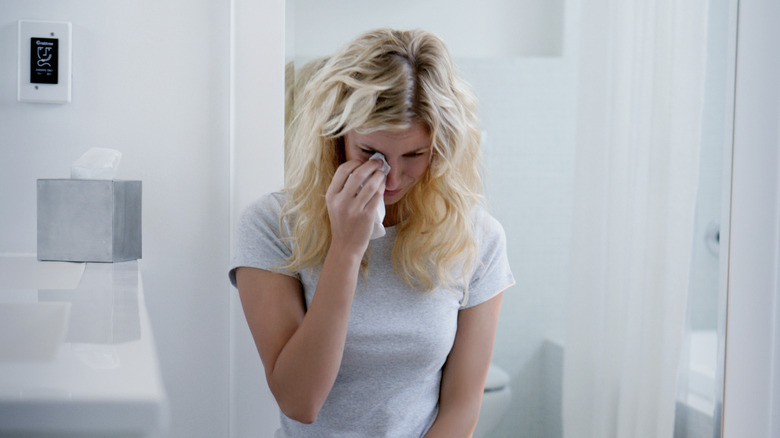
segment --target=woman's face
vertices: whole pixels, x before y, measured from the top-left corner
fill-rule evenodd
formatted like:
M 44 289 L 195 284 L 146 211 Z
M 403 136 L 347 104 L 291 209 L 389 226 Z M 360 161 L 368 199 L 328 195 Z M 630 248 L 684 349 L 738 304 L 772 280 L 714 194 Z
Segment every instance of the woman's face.
M 354 131 L 348 132 L 345 136 L 345 152 L 346 160 L 357 160 L 363 162 L 367 161 L 376 151 L 383 154 L 391 168 L 386 180 L 384 196 L 385 205 L 396 204 L 425 173 L 430 163 L 431 157 L 431 139 L 426 127 L 419 123 L 414 123 L 410 128 L 399 131 L 378 131 L 367 134 L 360 134 Z

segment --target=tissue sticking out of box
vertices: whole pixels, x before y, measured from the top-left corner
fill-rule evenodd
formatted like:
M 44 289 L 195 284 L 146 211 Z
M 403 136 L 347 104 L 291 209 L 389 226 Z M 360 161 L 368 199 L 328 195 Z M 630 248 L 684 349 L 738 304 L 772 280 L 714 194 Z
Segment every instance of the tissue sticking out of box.
M 73 163 L 71 167 L 71 179 L 89 179 L 112 180 L 115 178 L 117 169 L 122 157 L 121 152 L 112 149 L 102 148 L 91 148 Z

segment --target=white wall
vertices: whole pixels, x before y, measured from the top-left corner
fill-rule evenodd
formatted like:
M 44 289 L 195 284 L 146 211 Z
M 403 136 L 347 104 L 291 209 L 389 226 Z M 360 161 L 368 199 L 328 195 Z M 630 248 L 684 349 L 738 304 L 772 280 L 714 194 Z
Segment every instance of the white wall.
M 712 240 L 718 226 L 724 228 L 722 235 L 727 237 L 728 218 L 722 216 L 724 204 L 730 200 L 723 194 L 728 193 L 730 170 L 723 162 L 730 163 L 730 155 L 724 158 L 724 153 L 731 149 L 731 130 L 723 127 L 730 127 L 733 110 L 731 98 L 733 94 L 733 50 L 730 29 L 733 16 L 729 0 L 711 0 L 709 4 L 707 37 L 708 43 L 706 63 L 705 92 L 703 105 L 699 176 L 697 192 L 694 239 L 692 253 L 688 319 L 692 330 L 714 330 L 718 329 L 719 308 L 723 307 L 720 301 L 726 299 L 718 294 L 725 281 L 720 274 L 721 260 L 727 258 L 727 245 L 717 246 Z
M 569 0 L 560 18 L 563 24 L 559 38 L 563 41 L 561 56 L 488 59 L 456 59 L 463 75 L 473 86 L 480 100 L 480 115 L 486 134 L 484 146 L 486 195 L 491 211 L 503 225 L 507 234 L 508 254 L 517 283 L 504 296 L 492 361 L 508 372 L 512 378 L 513 403 L 492 437 L 553 437 L 561 435 L 560 400 L 565 301 L 568 290 L 569 257 L 571 245 L 574 153 L 576 133 L 578 35 L 580 1 Z
M 232 82 L 231 201 L 231 229 L 233 231 L 239 215 L 246 205 L 263 193 L 281 189 L 283 177 L 284 94 L 284 0 L 261 1 L 249 0 L 233 0 Z M 280 424 L 278 407 L 267 386 L 261 362 L 250 333 L 236 292 L 234 288 L 230 291 L 231 301 L 231 376 L 230 389 L 231 437 L 271 437 Z
M 780 436 L 780 287 L 778 283 L 778 272 L 780 264 L 780 128 L 780 58 L 776 43 L 780 40 L 780 28 L 776 25 L 780 15 L 780 4 L 774 0 L 740 0 L 735 103 L 730 267 L 724 410 L 724 438 L 750 437 L 765 438 Z
M 486 194 L 491 213 L 503 224 L 507 236 L 508 254 L 517 284 L 504 295 L 492 361 L 512 375 L 513 405 L 495 436 L 546 437 L 548 426 L 560 420 L 558 406 L 546 406 L 547 399 L 543 398 L 545 378 L 539 373 L 561 371 L 544 362 L 547 343 L 561 345 L 565 323 L 563 312 L 567 290 L 571 231 L 571 211 L 577 88 L 576 57 L 500 60 L 459 62 L 465 77 L 472 83 L 479 95 L 486 138 L 484 146 Z
M 36 252 L 36 178 L 69 177 L 69 164 L 89 148 L 97 146 L 115 148 L 124 154 L 117 178 L 143 180 L 143 258 L 141 262 L 147 304 L 156 337 L 164 383 L 171 402 L 171 437 L 222 437 L 228 434 L 229 304 L 226 272 L 229 250 L 229 56 L 230 3 L 226 0 L 114 0 L 110 1 L 4 0 L 0 9 L 0 228 L 0 251 Z M 16 102 L 17 24 L 18 19 L 64 20 L 73 24 L 73 95 L 71 104 L 33 104 Z
M 505 58 L 525 56 L 559 56 L 562 51 L 562 37 L 564 0 L 398 0 L 386 3 L 358 0 L 323 1 L 319 0 L 286 0 L 294 14 L 295 36 L 294 44 L 296 56 L 308 58 L 330 54 L 357 36 L 357 32 L 388 26 L 396 28 L 422 28 L 436 33 L 445 40 L 455 56 L 473 58 Z

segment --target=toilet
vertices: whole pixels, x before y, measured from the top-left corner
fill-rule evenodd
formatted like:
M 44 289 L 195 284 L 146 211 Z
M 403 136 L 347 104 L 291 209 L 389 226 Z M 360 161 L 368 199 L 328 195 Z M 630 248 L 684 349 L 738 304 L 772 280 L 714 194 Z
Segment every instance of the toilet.
M 488 438 L 491 431 L 493 431 L 509 408 L 511 401 L 511 390 L 509 385 L 510 379 L 508 374 L 503 370 L 497 366 L 491 363 L 488 371 L 479 417 L 477 425 L 472 438 Z

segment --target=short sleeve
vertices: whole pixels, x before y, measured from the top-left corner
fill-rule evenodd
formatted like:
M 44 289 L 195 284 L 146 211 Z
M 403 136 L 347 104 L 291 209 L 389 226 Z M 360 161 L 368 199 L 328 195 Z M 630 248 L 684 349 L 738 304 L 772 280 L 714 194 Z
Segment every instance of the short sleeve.
M 235 270 L 240 267 L 250 267 L 292 275 L 279 269 L 291 255 L 291 250 L 285 243 L 282 237 L 279 219 L 284 197 L 282 193 L 277 192 L 265 195 L 250 205 L 243 211 L 236 229 L 234 248 L 229 273 L 230 283 L 236 286 Z
M 515 280 L 511 271 L 507 255 L 506 235 L 503 228 L 499 222 L 482 208 L 478 208 L 474 214 L 475 232 L 478 248 L 478 257 L 469 284 L 468 293 L 464 299 L 463 308 L 473 307 L 486 301 L 515 284 Z

